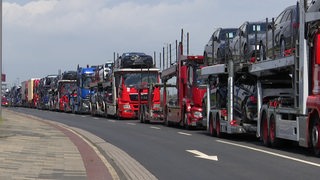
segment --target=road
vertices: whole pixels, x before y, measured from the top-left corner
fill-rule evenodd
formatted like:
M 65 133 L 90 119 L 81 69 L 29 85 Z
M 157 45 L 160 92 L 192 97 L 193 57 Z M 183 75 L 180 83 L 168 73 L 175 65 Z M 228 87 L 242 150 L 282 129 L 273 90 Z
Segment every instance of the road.
M 249 135 L 233 136 L 228 136 L 222 139 L 211 137 L 204 131 L 200 130 L 193 130 L 189 131 L 174 127 L 168 127 L 157 124 L 142 124 L 137 120 L 119 120 L 109 119 L 102 117 L 93 117 L 89 115 L 78 115 L 33 109 L 19 108 L 10 108 L 15 111 L 29 114 L 53 121 L 63 123 L 69 126 L 80 128 L 96 135 L 123 150 L 139 162 L 159 179 L 182 179 L 186 180 L 203 179 L 296 179 L 319 179 L 320 169 L 320 158 L 314 157 L 311 151 L 306 149 L 287 144 L 287 145 L 278 149 L 273 149 L 262 146 L 260 142 L 254 137 Z

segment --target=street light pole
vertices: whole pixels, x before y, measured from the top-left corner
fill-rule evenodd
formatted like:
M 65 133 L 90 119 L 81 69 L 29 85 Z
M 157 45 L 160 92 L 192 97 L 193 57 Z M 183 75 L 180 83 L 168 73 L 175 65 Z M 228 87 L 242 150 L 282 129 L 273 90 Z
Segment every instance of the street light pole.
M 0 9 L 1 9 L 1 13 L 0 24 L 1 24 L 0 37 L 1 43 L 0 48 L 1 46 L 0 51 L 0 72 L 1 76 L 0 81 L 0 88 L 1 86 L 0 97 L 1 97 L 0 100 L 0 118 L 2 118 L 2 0 L 1 0 Z

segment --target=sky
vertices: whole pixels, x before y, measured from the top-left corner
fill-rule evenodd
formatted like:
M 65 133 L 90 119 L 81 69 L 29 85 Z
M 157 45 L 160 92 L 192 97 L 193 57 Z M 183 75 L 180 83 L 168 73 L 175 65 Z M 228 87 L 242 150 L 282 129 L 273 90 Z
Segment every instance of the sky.
M 6 82 L 9 86 L 18 85 L 23 81 L 33 78 L 41 78 L 51 74 L 57 74 L 59 70 L 63 71 L 76 70 L 78 64 L 82 66 L 103 64 L 108 61 L 113 61 L 114 52 L 120 54 L 127 52 L 143 52 L 152 56 L 156 52 L 157 65 L 159 68 L 159 56 L 164 46 L 167 50 L 168 44 L 172 44 L 173 52 L 175 52 L 175 41 L 181 39 L 181 29 L 184 29 L 183 41 L 186 42 L 187 37 L 186 33 L 189 32 L 189 52 L 193 55 L 203 55 L 204 47 L 214 30 L 220 27 L 233 27 L 238 28 L 244 21 L 259 21 L 275 17 L 288 6 L 296 4 L 296 0 L 173 0 L 2 0 L 2 32 L 2 46 L 3 50 L 2 71 L 6 76 Z

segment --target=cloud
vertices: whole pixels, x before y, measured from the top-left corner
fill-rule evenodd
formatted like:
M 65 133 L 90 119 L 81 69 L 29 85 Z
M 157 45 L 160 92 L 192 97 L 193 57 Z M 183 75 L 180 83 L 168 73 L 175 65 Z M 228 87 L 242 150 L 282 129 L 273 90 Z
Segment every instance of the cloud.
M 183 27 L 186 32 L 190 32 L 190 50 L 192 54 L 202 54 L 203 48 L 214 29 L 221 26 L 238 27 L 243 21 L 251 19 L 262 19 L 267 16 L 276 16 L 287 4 L 291 4 L 292 0 L 271 0 L 267 2 L 252 0 L 232 0 L 227 3 L 222 0 L 156 0 L 152 1 L 146 0 L 70 0 L 40 0 L 28 1 L 8 0 L 3 2 L 3 70 L 7 75 L 8 80 L 12 83 L 18 78 L 24 80 L 34 77 L 41 77 L 58 72 L 58 69 L 67 70 L 75 69 L 77 65 L 96 64 L 102 64 L 109 59 L 113 59 L 113 52 L 122 53 L 128 51 L 141 51 L 152 55 L 155 50 L 158 54 L 167 43 L 173 43 L 180 38 L 180 31 Z M 274 4 L 281 4 L 281 6 L 274 7 Z

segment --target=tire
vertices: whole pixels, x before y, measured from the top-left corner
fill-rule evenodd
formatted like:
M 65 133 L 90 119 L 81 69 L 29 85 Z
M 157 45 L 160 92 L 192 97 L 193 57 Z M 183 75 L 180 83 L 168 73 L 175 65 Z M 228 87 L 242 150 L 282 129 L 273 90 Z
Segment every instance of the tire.
M 144 112 L 144 108 L 141 108 L 139 115 L 139 119 L 141 123 L 145 123 L 145 117 Z
M 214 121 L 213 116 L 210 116 L 209 123 L 209 131 L 210 135 L 214 137 L 217 136 L 216 129 L 214 127 Z
M 74 105 L 72 105 L 72 110 L 71 110 L 73 114 L 76 114 Z
M 106 106 L 104 101 L 102 101 L 102 104 L 103 112 L 106 112 Z
M 167 116 L 168 112 L 168 110 L 166 106 L 165 111 L 164 124 L 168 127 L 172 126 L 171 125 L 170 121 L 169 123 Z
M 266 113 L 264 112 L 262 116 L 261 123 L 260 132 L 262 141 L 265 146 L 270 146 L 269 133 L 268 122 Z
M 95 111 L 91 102 L 89 102 L 89 107 L 91 115 L 91 116 L 95 116 L 96 115 Z
M 62 109 L 64 109 L 64 113 L 67 113 L 67 109 L 66 104 L 64 104 L 64 108 Z
M 220 123 L 220 118 L 218 114 L 216 117 L 216 135 L 218 138 L 222 138 L 222 135 Z
M 278 138 L 276 136 L 276 124 L 274 115 L 273 114 L 270 118 L 269 123 L 269 132 L 270 146 L 275 147 L 279 146 L 280 142 Z
M 187 114 L 184 110 L 185 114 L 184 112 L 183 124 L 184 128 L 188 130 L 190 129 L 190 127 L 188 123 L 188 112 Z
M 320 155 L 320 122 L 319 118 L 316 118 L 313 123 L 311 131 L 311 141 L 313 150 L 315 155 L 319 157 Z

